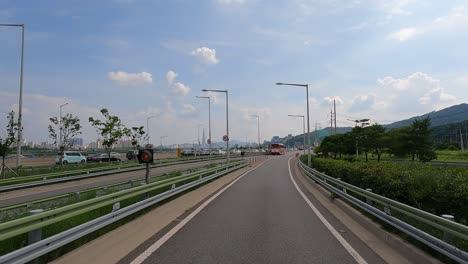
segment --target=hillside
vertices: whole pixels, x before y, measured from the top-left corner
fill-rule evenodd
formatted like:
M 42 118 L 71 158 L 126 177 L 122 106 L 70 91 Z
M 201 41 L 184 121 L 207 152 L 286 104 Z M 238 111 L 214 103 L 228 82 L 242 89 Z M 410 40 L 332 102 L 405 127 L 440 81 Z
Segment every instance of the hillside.
M 434 127 L 446 125 L 454 123 L 464 122 L 462 121 L 468 120 L 468 104 L 458 104 L 460 105 L 455 105 L 438 111 L 434 111 L 420 116 L 416 116 L 411 118 L 395 122 L 391 124 L 385 125 L 386 128 L 395 128 L 410 125 L 414 120 L 418 120 L 423 119 L 427 117 L 431 118 L 431 122 L 432 122 L 431 126 Z
M 462 129 L 465 134 L 465 120 L 468 120 L 468 104 L 459 104 L 438 111 L 434 111 L 426 114 L 395 122 L 384 126 L 385 128 L 389 129 L 401 127 L 410 125 L 415 120 L 423 119 L 427 117 L 431 117 L 431 126 L 433 129 L 433 136 L 436 142 L 447 141 L 456 141 L 459 137 L 460 129 Z M 286 142 L 286 146 L 293 146 L 296 142 L 303 143 L 303 135 L 298 135 Z M 317 135 L 320 140 L 329 135 L 330 133 L 329 127 L 317 131 Z M 352 127 L 337 127 L 337 133 L 344 133 L 351 131 Z M 311 141 L 313 144 L 315 137 L 315 131 L 311 131 Z

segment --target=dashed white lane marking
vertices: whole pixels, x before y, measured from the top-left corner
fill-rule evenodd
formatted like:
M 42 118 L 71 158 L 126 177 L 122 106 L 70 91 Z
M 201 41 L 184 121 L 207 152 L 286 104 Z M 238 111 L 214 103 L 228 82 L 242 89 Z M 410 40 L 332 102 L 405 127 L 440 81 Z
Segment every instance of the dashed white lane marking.
M 306 196 L 299 187 L 293 177 L 291 171 L 290 164 L 290 160 L 292 159 L 291 157 L 288 161 L 288 165 L 289 175 L 295 187 L 305 201 L 316 215 L 332 234 L 342 245 L 351 255 L 359 264 L 367 264 L 367 263 L 353 247 L 343 238 L 340 234 L 325 218 L 312 203 Z
M 249 170 L 240 176 L 207 200 L 178 224 L 162 237 L 141 254 L 130 263 L 133 264 L 139 264 L 144 261 L 159 248 L 174 235 L 185 225 L 192 219 L 202 210 L 215 199 L 225 191 L 239 180 L 252 171 L 256 169 L 270 159 L 267 159 L 255 167 Z

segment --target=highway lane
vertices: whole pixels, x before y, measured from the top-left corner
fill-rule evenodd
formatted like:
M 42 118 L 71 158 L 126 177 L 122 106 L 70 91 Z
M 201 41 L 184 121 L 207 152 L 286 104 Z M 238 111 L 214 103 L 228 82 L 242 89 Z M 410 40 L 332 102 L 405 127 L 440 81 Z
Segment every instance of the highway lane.
M 204 208 L 190 221 L 166 241 L 167 234 L 153 245 L 146 245 L 149 249 L 136 260 L 145 263 L 277 263 L 358 263 L 349 252 L 325 226 L 301 196 L 293 184 L 288 171 L 288 156 L 283 156 L 268 161 L 262 166 L 246 175 L 234 184 Z M 351 234 L 346 234 L 352 247 L 367 263 L 384 263 L 384 261 Z M 340 231 L 348 232 L 337 219 L 331 219 L 330 224 L 340 226 Z
M 72 192 L 76 192 L 105 185 L 133 180 L 145 177 L 145 171 L 143 170 L 129 172 L 116 174 L 73 181 L 36 187 L 5 192 L 0 193 L 0 207 L 26 202 Z M 178 170 L 183 170 L 203 166 L 214 163 L 224 162 L 224 160 L 215 160 L 213 161 L 207 161 L 183 164 L 172 165 L 161 167 L 151 169 L 151 175 L 156 175 L 170 172 Z

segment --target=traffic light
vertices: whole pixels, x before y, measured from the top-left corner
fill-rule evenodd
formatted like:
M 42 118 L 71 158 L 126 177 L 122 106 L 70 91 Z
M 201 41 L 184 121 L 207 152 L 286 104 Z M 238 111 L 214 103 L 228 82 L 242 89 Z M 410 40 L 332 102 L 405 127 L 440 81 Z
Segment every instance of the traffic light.
M 141 163 L 153 163 L 154 159 L 153 152 L 155 151 L 152 149 L 140 149 L 137 158 L 140 164 Z

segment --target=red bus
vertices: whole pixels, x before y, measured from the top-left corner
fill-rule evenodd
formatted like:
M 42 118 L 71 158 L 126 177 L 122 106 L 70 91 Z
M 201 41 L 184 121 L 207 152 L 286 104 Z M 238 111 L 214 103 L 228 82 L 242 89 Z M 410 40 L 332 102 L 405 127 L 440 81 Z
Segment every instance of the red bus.
M 275 155 L 284 155 L 285 153 L 285 148 L 283 144 L 277 143 L 271 143 L 270 146 L 270 154 Z

